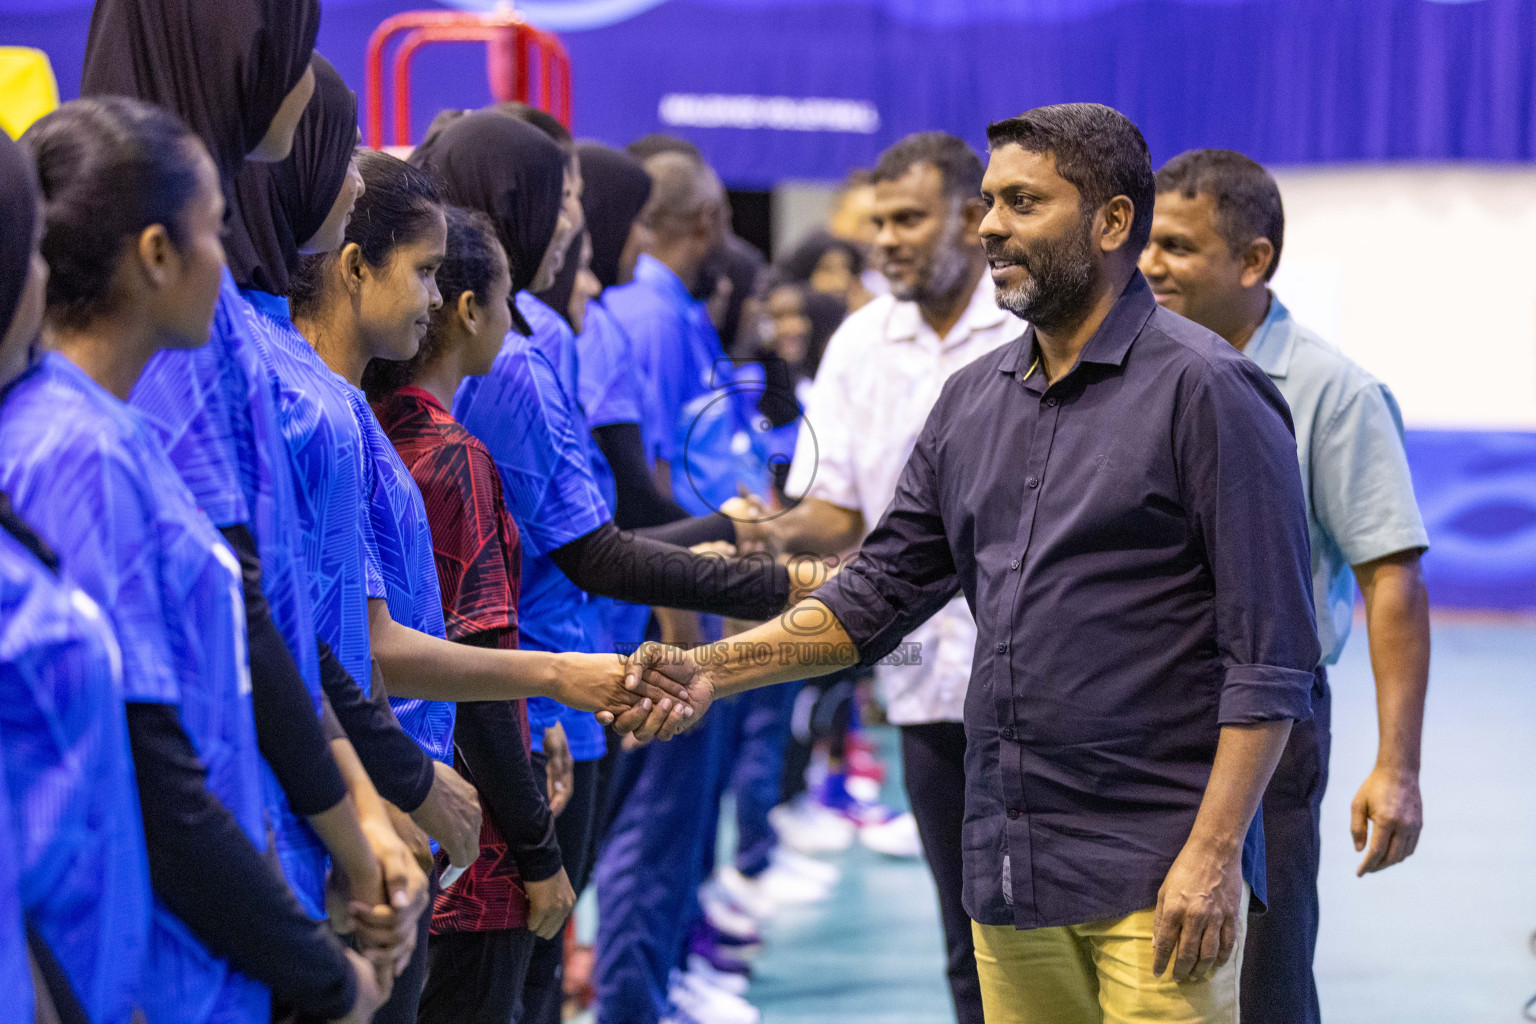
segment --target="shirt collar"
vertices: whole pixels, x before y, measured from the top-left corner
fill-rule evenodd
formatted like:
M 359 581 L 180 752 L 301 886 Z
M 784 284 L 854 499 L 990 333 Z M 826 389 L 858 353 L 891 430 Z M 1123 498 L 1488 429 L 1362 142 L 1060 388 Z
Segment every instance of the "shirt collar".
M 435 411 L 442 413 L 447 412 L 440 401 L 430 392 L 416 385 L 407 385 L 397 390 L 396 394 L 426 406 Z
M 994 287 L 989 273 L 983 272 L 961 316 L 946 338 L 938 340 L 946 348 L 962 343 L 975 333 L 996 327 L 1012 315 L 996 304 Z M 918 303 L 914 301 L 897 301 L 888 314 L 885 333 L 888 341 L 910 341 L 916 339 L 925 326 Z
M 694 304 L 695 300 L 682 280 L 673 270 L 649 254 L 642 254 L 637 261 L 634 278 L 688 308 Z
M 291 323 L 290 303 L 288 297 L 280 296 L 254 288 L 241 289 L 241 294 L 256 310 L 277 323 Z
M 1132 343 L 1144 327 L 1157 306 L 1149 287 L 1141 273 L 1136 271 L 1097 330 L 1082 349 L 1077 364 L 1094 363 L 1106 365 L 1122 365 Z M 1035 357 L 1036 340 L 1034 327 L 1030 326 L 1021 338 L 1014 342 L 999 366 L 1000 372 L 1012 374 L 1025 370 Z
M 1283 303 L 1271 291 L 1268 314 L 1243 350 L 1244 354 L 1262 369 L 1269 377 L 1284 379 L 1287 375 L 1295 343 L 1296 323 Z

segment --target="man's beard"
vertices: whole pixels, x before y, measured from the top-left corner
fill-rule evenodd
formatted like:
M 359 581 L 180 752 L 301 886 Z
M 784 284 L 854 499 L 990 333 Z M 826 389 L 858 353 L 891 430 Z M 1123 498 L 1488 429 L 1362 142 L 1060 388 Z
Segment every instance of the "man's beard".
M 1031 250 L 987 243 L 988 260 L 1001 259 L 1019 264 L 1027 274 L 1026 282 L 1012 288 L 996 287 L 995 297 L 998 305 L 1046 331 L 1072 326 L 1082 320 L 1090 307 L 1099 272 L 1085 220 L 1076 231 L 1062 239 L 1038 244 Z
M 961 240 L 964 229 L 964 220 L 957 208 L 952 209 L 921 280 L 912 286 L 891 281 L 891 294 L 899 301 L 922 302 L 950 295 L 963 279 L 970 266 L 970 258 Z

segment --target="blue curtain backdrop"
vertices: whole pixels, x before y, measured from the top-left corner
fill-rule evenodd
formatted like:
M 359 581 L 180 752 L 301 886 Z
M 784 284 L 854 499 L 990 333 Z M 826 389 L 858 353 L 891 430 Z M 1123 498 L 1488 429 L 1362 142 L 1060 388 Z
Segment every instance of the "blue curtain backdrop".
M 650 131 L 669 131 L 697 141 L 733 187 L 767 187 L 786 178 L 832 179 L 872 162 L 883 147 L 911 131 L 940 128 L 982 144 L 986 122 L 1052 101 L 1095 100 L 1120 108 L 1141 126 L 1159 162 L 1188 147 L 1226 145 L 1273 164 L 1423 160 L 1530 161 L 1536 154 L 1536 0 L 836 0 L 528 0 L 520 5 L 535 23 L 561 33 L 574 61 L 576 132 L 620 145 Z M 1412 431 L 1408 449 L 1434 549 L 1425 562 L 1432 595 L 1439 605 L 1536 609 L 1536 433 Z M 34 45 L 51 54 L 65 98 L 76 95 L 90 8 L 89 0 L 0 0 L 0 43 Z M 489 97 L 482 58 L 473 46 L 447 46 L 424 51 L 418 59 L 414 116 L 418 136 L 438 108 L 482 105 Z M 319 47 L 361 92 L 366 37 L 382 19 L 401 10 L 445 5 L 422 0 L 325 0 Z
M 1229 145 L 1268 163 L 1457 159 L 1509 161 L 1536 159 L 1536 3 L 1524 0 L 840 0 L 546 0 L 522 4 L 537 22 L 562 32 L 574 60 L 577 131 L 618 143 L 660 129 L 695 138 L 733 185 L 765 187 L 786 178 L 829 178 L 869 163 L 890 142 L 913 130 L 941 128 L 980 143 L 986 122 L 1042 103 L 1090 99 L 1116 106 L 1138 122 L 1159 161 L 1192 146 Z M 81 0 L 0 0 L 0 39 L 42 47 L 53 57 L 65 96 L 75 93 L 90 4 Z M 360 87 L 366 34 L 383 18 L 399 10 L 442 5 L 416 0 L 326 0 L 320 47 Z M 415 117 L 420 126 L 442 105 L 476 105 L 488 95 L 481 62 L 468 46 L 422 54 Z M 762 109 L 727 109 L 721 128 L 718 105 L 699 116 L 698 97 L 840 101 L 831 125 L 785 127 L 745 127 Z M 665 96 L 681 97 L 682 122 L 665 123 L 660 112 Z

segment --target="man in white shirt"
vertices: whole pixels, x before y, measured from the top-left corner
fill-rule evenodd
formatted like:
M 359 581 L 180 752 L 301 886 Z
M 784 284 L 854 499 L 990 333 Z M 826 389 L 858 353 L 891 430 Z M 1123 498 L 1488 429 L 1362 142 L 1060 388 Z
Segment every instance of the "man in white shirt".
M 1024 332 L 1024 322 L 997 307 L 977 229 L 986 211 L 979 196 L 984 165 L 964 141 L 941 132 L 911 135 L 886 150 L 873 173 L 874 260 L 891 289 L 852 314 L 831 338 L 807 403 L 786 492 L 805 499 L 791 512 L 768 523 L 774 545 L 786 553 L 838 554 L 854 549 L 887 508 L 923 424 L 949 374 Z M 947 972 L 960 1024 L 983 1024 L 970 922 L 961 904 L 961 828 L 965 796 L 963 712 L 977 629 L 961 596 L 907 638 L 921 652 L 916 664 L 884 664 L 876 670 L 891 722 L 901 727 L 905 779 L 922 844 L 937 886 L 948 954 Z

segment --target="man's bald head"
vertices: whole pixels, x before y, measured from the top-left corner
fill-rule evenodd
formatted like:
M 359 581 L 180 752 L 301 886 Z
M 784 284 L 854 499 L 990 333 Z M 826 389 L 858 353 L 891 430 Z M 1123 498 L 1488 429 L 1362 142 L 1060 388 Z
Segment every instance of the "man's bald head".
M 718 218 L 725 203 L 725 191 L 717 175 L 708 165 L 681 152 L 670 151 L 656 154 L 645 160 L 643 165 L 653 181 L 652 195 L 643 214 L 646 225 L 661 238 L 674 238 L 694 232 L 702 221 Z

